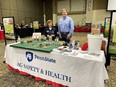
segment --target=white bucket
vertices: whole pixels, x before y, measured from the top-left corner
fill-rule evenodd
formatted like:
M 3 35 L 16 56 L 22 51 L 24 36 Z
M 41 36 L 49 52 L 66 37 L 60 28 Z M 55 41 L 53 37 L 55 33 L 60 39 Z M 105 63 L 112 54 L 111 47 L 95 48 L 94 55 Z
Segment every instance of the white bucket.
M 101 49 L 102 42 L 103 36 L 98 35 L 94 35 L 88 34 L 87 38 L 88 36 L 88 51 L 94 53 L 100 53 Z

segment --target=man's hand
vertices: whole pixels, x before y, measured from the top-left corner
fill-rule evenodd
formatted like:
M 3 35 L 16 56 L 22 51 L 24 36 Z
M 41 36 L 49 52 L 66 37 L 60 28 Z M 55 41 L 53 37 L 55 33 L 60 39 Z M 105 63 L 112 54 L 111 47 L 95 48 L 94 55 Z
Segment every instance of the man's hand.
M 59 38 L 62 39 L 61 33 L 60 35 L 59 33 Z
M 68 34 L 67 37 L 67 39 L 70 39 L 70 34 Z

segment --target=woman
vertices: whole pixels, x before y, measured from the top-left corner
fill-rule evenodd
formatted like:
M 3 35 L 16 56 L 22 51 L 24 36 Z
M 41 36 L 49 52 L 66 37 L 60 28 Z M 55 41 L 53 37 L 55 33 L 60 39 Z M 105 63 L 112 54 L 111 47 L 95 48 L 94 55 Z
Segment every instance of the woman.
M 48 37 L 48 36 L 52 37 L 52 41 L 53 40 L 56 38 L 57 34 L 56 28 L 54 27 L 53 26 L 53 21 L 52 20 L 48 20 L 47 23 L 47 28 L 45 30 L 45 36 Z

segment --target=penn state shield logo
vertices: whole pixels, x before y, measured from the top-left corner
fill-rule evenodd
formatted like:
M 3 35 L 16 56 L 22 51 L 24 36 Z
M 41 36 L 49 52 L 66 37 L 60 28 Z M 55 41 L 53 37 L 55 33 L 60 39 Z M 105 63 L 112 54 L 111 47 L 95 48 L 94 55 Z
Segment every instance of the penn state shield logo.
M 29 63 L 30 62 L 33 60 L 33 53 L 31 52 L 26 52 L 26 57 Z

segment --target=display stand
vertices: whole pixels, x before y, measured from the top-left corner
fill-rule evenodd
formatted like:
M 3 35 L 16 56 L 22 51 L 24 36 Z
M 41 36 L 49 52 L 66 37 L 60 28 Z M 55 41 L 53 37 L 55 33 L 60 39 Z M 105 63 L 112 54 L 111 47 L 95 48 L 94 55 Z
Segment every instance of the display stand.
M 38 26 L 39 22 L 37 21 L 33 21 L 33 25 L 34 33 L 36 29 L 39 29 L 39 24 Z
M 116 55 L 116 44 L 115 46 L 116 42 L 113 41 L 114 38 L 116 38 L 116 37 L 113 37 L 114 35 L 112 34 L 116 34 L 114 32 L 115 24 L 114 26 L 113 22 L 116 21 L 116 17 L 115 19 L 113 15 L 116 14 L 116 12 L 115 11 L 111 11 L 111 15 L 110 26 L 108 38 L 108 41 L 107 52 L 106 65 L 107 66 L 111 65 L 110 64 L 111 58 L 112 55 Z
M 8 36 L 14 37 L 14 39 L 17 43 L 17 37 L 15 36 L 17 36 L 15 32 L 15 24 L 14 17 L 10 17 L 12 16 L 8 17 L 2 17 L 3 26 L 4 34 L 4 35 L 5 39 L 4 37 L 5 45 L 7 45 L 6 35 L 5 34 L 10 35 Z
M 110 64 L 111 59 L 111 55 L 116 55 L 116 46 L 115 45 L 116 43 L 114 39 L 116 38 L 114 34 L 113 36 L 114 32 L 113 29 L 115 29 L 116 27 L 115 28 L 116 24 L 116 4 L 115 6 L 116 0 L 108 0 L 107 7 L 107 11 L 111 11 L 111 16 L 110 25 L 108 39 L 107 52 L 106 65 L 107 66 L 111 65 Z M 115 15 L 115 16 L 114 17 L 114 15 Z

